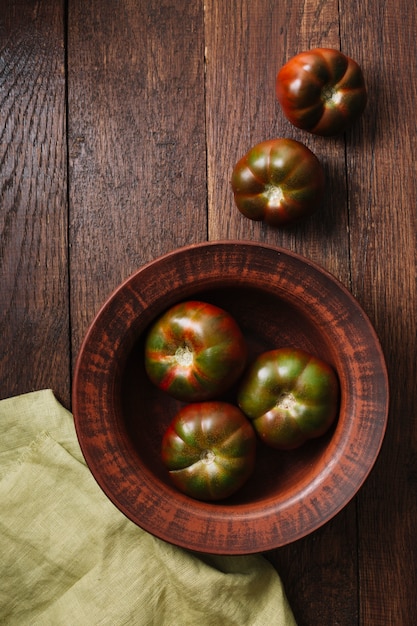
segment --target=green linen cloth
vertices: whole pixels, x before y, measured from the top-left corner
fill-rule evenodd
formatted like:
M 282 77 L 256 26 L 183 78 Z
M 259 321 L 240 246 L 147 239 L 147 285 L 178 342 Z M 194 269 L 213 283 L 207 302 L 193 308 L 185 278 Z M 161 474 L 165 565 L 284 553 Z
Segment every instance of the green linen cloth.
M 56 399 L 51 390 L 42 390 L 0 401 L 0 624 L 15 626 L 117 626 L 121 625 L 144 626 L 294 626 L 295 622 L 277 573 L 263 556 L 199 556 L 159 540 L 133 524 L 104 495 L 85 464 L 75 432 L 72 416 Z

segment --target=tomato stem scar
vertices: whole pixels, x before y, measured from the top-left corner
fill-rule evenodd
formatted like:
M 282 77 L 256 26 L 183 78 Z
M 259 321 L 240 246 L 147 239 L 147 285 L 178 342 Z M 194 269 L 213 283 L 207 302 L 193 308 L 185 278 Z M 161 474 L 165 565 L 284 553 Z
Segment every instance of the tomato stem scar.
M 293 394 L 289 392 L 290 393 L 282 393 L 279 397 L 276 404 L 277 408 L 284 410 L 290 411 L 296 406 L 297 402 L 296 398 Z
M 175 358 L 178 364 L 182 366 L 186 367 L 191 365 L 193 361 L 193 353 L 188 346 L 182 346 L 176 349 Z
M 322 98 L 322 100 L 326 103 L 336 105 L 340 104 L 342 97 L 341 93 L 332 87 L 328 86 L 323 89 L 321 94 Z
M 277 205 L 281 202 L 284 196 L 283 192 L 280 186 L 269 183 L 269 184 L 265 185 L 264 194 L 268 200 L 268 201 L 273 203 Z
M 208 464 L 212 463 L 215 459 L 215 453 L 211 450 L 205 450 L 201 453 L 200 458 L 200 460 L 205 463 Z

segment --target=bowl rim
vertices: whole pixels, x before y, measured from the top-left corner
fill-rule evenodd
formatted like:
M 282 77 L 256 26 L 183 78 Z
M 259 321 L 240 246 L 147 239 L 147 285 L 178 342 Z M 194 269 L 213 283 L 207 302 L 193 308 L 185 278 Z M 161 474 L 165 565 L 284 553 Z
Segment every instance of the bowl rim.
M 94 317 L 81 344 L 74 371 L 72 398 L 74 421 L 78 440 L 87 465 L 96 481 L 107 496 L 126 517 L 156 537 L 184 548 L 215 554 L 245 554 L 268 551 L 296 541 L 321 527 L 341 511 L 357 493 L 371 472 L 380 451 L 386 431 L 389 406 L 389 388 L 387 368 L 379 339 L 369 318 L 351 292 L 329 271 L 304 256 L 281 247 L 246 240 L 221 240 L 191 244 L 168 252 L 150 261 L 131 274 L 109 295 Z M 367 349 L 371 350 L 377 359 L 368 375 L 378 379 L 379 402 L 372 408 L 378 419 L 366 425 L 367 443 L 371 442 L 372 450 L 365 465 L 360 460 L 360 442 L 348 453 L 356 459 L 354 481 L 346 468 L 346 476 L 338 477 L 339 485 L 332 483 L 334 470 L 343 459 L 346 452 L 340 433 L 334 435 L 336 444 L 333 454 L 325 456 L 324 468 L 312 481 L 308 482 L 292 497 L 282 501 L 277 498 L 264 499 L 262 505 L 245 505 L 245 511 L 226 503 L 216 504 L 195 501 L 158 480 L 143 466 L 136 476 L 139 483 L 136 502 L 128 503 L 124 493 L 115 491 L 114 483 L 102 474 L 103 466 L 98 460 L 96 446 L 109 444 L 100 431 L 104 422 L 108 423 L 114 408 L 100 404 L 104 414 L 99 417 L 103 424 L 97 424 L 97 416 L 86 410 L 88 394 L 97 394 L 88 378 L 95 337 L 110 309 L 116 308 L 119 295 L 157 266 L 169 265 L 184 256 L 198 255 L 202 252 L 211 256 L 219 253 L 243 256 L 257 254 L 291 262 L 317 277 L 345 303 L 358 324 L 357 331 L 367 338 Z M 317 504 L 326 489 L 336 490 L 336 497 L 322 508 Z M 165 301 L 165 293 L 153 303 L 143 328 L 153 319 L 155 310 Z M 302 302 L 306 295 L 301 288 L 286 296 L 293 303 Z M 294 522 L 295 508 L 300 506 L 300 501 L 304 503 L 304 524 Z M 269 521 L 271 531 L 258 534 L 254 531 L 260 520 Z M 100 391 L 105 394 L 100 403 L 111 397 L 114 390 L 111 385 Z M 204 286 L 210 274 L 208 269 L 206 275 L 190 284 Z M 156 503 L 154 489 L 158 489 L 158 507 L 151 506 Z M 347 409 L 352 413 L 356 406 L 350 405 Z M 114 457 L 114 451 L 107 449 L 107 453 Z M 351 429 L 358 428 L 352 419 Z M 129 327 L 126 332 L 139 332 Z M 351 402 L 350 398 L 343 398 L 342 402 Z M 242 287 L 248 278 L 242 277 Z M 267 276 L 265 272 L 265 288 L 267 288 Z M 149 506 L 142 506 L 147 498 Z M 184 299 L 173 297 L 173 302 Z M 279 291 L 278 281 L 274 288 Z M 146 308 L 147 302 L 140 304 Z

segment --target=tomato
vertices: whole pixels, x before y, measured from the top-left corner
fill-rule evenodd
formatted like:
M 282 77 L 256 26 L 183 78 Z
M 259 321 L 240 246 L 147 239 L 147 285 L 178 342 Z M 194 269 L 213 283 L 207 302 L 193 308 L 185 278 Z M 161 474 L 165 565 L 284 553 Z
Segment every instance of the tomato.
M 279 70 L 276 80 L 276 94 L 285 115 L 294 126 L 318 135 L 328 136 L 342 133 L 363 111 L 367 101 L 366 86 L 361 68 L 355 61 L 337 50 L 324 48 L 317 48 L 299 54 L 292 58 Z
M 251 419 L 255 429 L 263 442 L 271 447 L 281 449 L 296 449 L 308 439 L 319 437 L 325 433 L 336 418 L 338 411 L 339 386 L 336 374 L 328 364 L 304 351 L 290 348 L 283 348 L 263 353 L 254 362 L 245 375 L 238 392 L 238 404 L 244 413 Z
M 180 303 L 172 307 L 161 316 L 150 329 L 145 342 L 145 367 L 150 380 L 157 386 L 177 399 L 185 401 L 201 401 L 210 399 L 220 395 L 230 387 L 240 376 L 246 364 L 247 349 L 245 340 L 237 323 L 229 313 L 218 307 L 208 303 L 193 300 Z
M 162 461 L 169 471 L 171 480 L 177 488 L 191 497 L 202 500 L 214 500 L 223 499 L 231 495 L 241 487 L 253 472 L 256 452 L 256 435 L 250 423 L 237 407 L 225 402 L 212 401 L 189 404 L 182 408 L 174 418 L 165 433 L 162 442 Z
M 318 208 L 324 192 L 324 172 L 318 159 L 306 146 L 295 140 L 282 138 L 264 141 L 256 145 L 242 158 L 238 161 L 233 170 L 231 183 L 237 208 L 249 219 L 263 221 L 272 226 L 282 226 L 312 213 Z

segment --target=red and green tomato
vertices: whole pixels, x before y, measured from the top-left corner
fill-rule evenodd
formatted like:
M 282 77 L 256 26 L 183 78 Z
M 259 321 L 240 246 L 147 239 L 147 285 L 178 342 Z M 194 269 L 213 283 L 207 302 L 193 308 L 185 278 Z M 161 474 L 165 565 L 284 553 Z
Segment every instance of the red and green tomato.
M 246 343 L 238 324 L 229 313 L 212 304 L 194 300 L 179 303 L 168 310 L 153 324 L 147 335 L 145 343 L 145 367 L 150 380 L 158 387 L 177 399 L 191 402 L 202 401 L 217 398 L 231 386 L 241 375 L 246 363 L 247 353 Z
M 266 444 L 274 448 L 286 450 L 297 448 L 309 439 L 321 436 L 330 428 L 338 413 L 339 390 L 338 379 L 334 370 L 322 360 L 304 351 L 291 348 L 284 348 L 265 352 L 258 357 L 247 371 L 241 383 L 238 393 L 238 405 L 251 421 L 261 440 Z
M 162 460 L 168 471 L 173 484 L 181 491 L 194 498 L 208 501 L 224 499 L 240 489 L 253 472 L 256 452 L 256 435 L 252 426 L 239 408 L 229 403 L 217 401 L 188 404 L 179 411 L 170 424 L 163 437 L 162 444 Z
M 232 174 L 231 182 L 235 203 L 240 212 L 249 219 L 264 222 L 273 227 L 283 226 L 310 215 L 319 207 L 322 199 L 325 185 L 324 171 L 317 157 L 303 144 L 292 139 L 280 138 L 264 141 L 254 146 L 235 165 Z
M 278 72 L 276 80 L 276 94 L 286 118 L 296 127 L 318 135 L 329 136 L 341 133 L 362 114 L 367 102 L 367 92 L 362 71 L 357 62 L 337 50 L 325 48 L 316 48 L 299 54 L 290 59 Z

